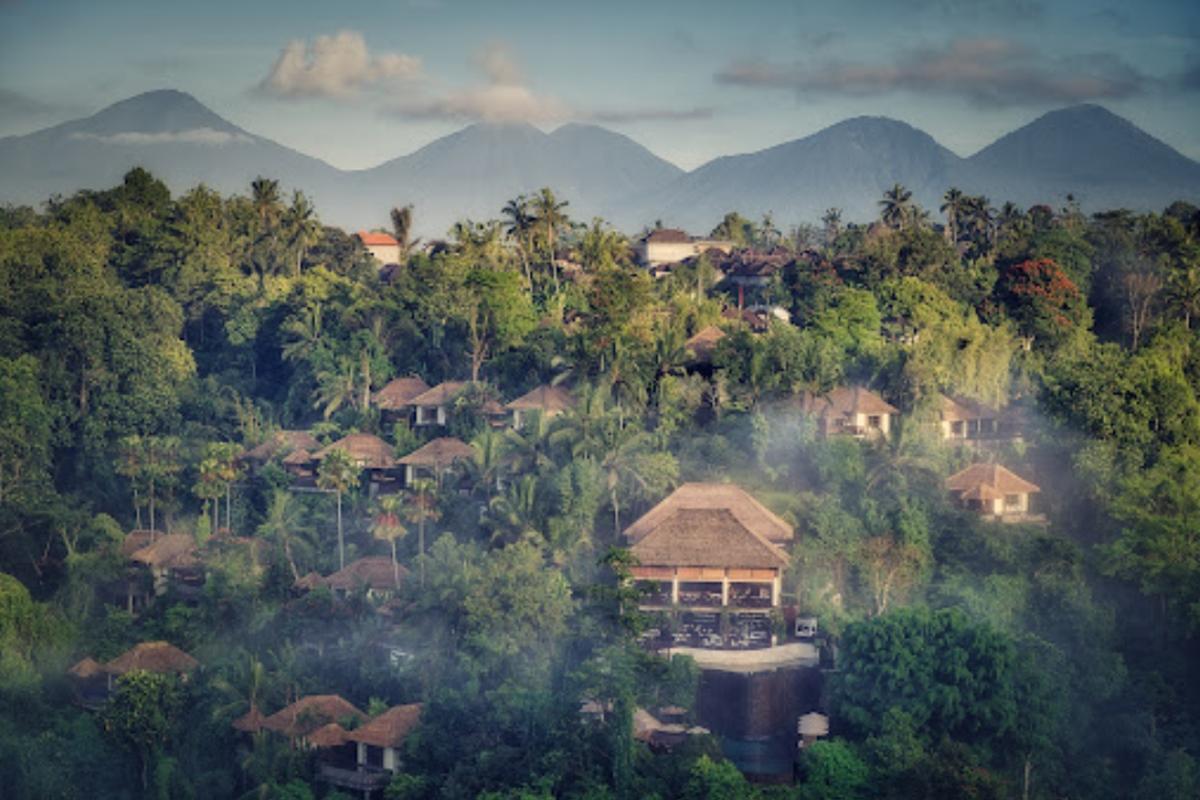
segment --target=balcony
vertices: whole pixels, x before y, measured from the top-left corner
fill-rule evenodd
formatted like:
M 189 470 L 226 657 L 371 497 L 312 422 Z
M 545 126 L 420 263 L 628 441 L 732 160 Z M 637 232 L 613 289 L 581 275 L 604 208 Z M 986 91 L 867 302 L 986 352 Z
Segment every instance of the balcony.
M 392 773 L 381 768 L 361 766 L 355 769 L 345 768 L 323 763 L 319 765 L 318 775 L 319 779 L 332 785 L 358 791 L 370 792 L 382 789 L 387 786 L 391 779 Z
M 771 608 L 773 604 L 772 599 L 771 586 L 760 584 L 730 584 L 729 606 L 736 608 L 749 608 L 760 609 Z

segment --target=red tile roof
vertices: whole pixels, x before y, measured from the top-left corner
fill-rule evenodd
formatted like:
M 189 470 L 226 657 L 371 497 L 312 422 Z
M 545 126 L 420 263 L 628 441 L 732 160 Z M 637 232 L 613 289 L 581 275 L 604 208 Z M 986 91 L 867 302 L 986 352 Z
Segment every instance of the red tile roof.
M 394 237 L 386 233 L 378 232 L 359 231 L 356 235 L 362 242 L 366 246 L 397 246 L 398 242 Z

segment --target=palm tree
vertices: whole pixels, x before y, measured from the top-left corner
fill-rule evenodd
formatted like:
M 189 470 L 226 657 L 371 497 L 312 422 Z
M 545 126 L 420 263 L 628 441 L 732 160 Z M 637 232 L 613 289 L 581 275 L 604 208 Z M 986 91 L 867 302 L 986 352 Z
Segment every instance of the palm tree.
M 760 239 L 764 248 L 771 249 L 778 243 L 781 233 L 774 222 L 772 212 L 768 212 L 763 215 L 759 230 Z
M 323 309 L 320 302 L 304 306 L 299 317 L 290 317 L 280 326 L 285 338 L 281 352 L 283 359 L 289 362 L 305 359 L 321 345 L 323 332 Z
M 547 262 L 551 268 L 554 279 L 555 290 L 557 294 L 560 288 L 557 268 L 555 261 L 555 239 L 557 230 L 567 224 L 569 219 L 563 210 L 569 205 L 568 201 L 559 201 L 549 187 L 543 187 L 532 201 L 532 206 L 536 216 L 536 223 L 543 229 L 546 242 L 547 254 Z
M 136 529 L 141 530 L 142 526 L 141 509 L 142 505 L 139 492 L 139 487 L 144 477 L 145 467 L 144 463 L 145 445 L 142 436 L 134 434 L 122 438 L 119 444 L 116 472 L 129 480 L 132 491 L 136 522 Z
M 946 214 L 948 238 L 952 245 L 958 243 L 958 221 L 966 206 L 966 197 L 962 191 L 956 187 L 951 187 L 945 193 L 942 204 L 939 208 L 939 212 Z
M 398 244 L 401 263 L 405 263 L 412 248 L 419 242 L 419 238 L 411 239 L 413 216 L 413 207 L 411 203 L 399 208 L 392 208 L 390 214 L 393 230 L 393 234 Z
M 883 198 L 879 203 L 881 210 L 881 219 L 885 225 L 896 230 L 903 228 L 907 223 L 912 207 L 912 193 L 897 182 L 893 187 L 885 192 Z
M 425 527 L 427 521 L 435 521 L 441 516 L 437 508 L 436 488 L 434 482 L 424 477 L 414 481 L 407 494 L 408 503 L 406 507 L 405 515 L 409 521 L 417 523 L 418 527 L 418 557 L 420 581 L 422 588 L 425 582 Z
M 316 374 L 317 386 L 313 393 L 314 400 L 313 407 L 322 409 L 323 416 L 327 421 L 343 404 L 353 407 L 359 394 L 360 365 L 350 356 L 341 356 L 331 368 L 318 370 Z
M 401 499 L 399 495 L 393 494 L 380 496 L 376 505 L 376 513 L 372 527 L 372 533 L 375 538 L 389 543 L 390 547 L 394 578 L 394 584 L 398 589 L 400 584 L 399 568 L 396 552 L 396 541 L 407 534 L 407 530 L 400 521 L 399 510 L 401 506 Z
M 283 227 L 286 232 L 288 244 L 294 251 L 293 276 L 299 277 L 304 258 L 310 248 L 319 241 L 321 225 L 315 214 L 315 210 L 308 198 L 298 190 L 293 193 L 292 203 L 283 214 Z
M 496 496 L 489 502 L 484 523 L 491 532 L 491 543 L 496 544 L 508 544 L 532 540 L 540 543 L 544 538 L 536 526 L 537 512 L 537 493 L 538 481 L 536 476 L 527 474 L 507 486 L 504 493 Z
M 252 203 L 262 229 L 269 229 L 278 217 L 281 204 L 278 181 L 260 176 L 251 182 Z
M 827 209 L 821 220 L 824 226 L 825 234 L 825 242 L 827 246 L 832 244 L 840 234 L 841 230 L 841 225 L 842 209 L 835 207 Z
M 521 429 L 509 428 L 503 433 L 503 463 L 508 474 L 513 475 L 535 473 L 553 462 L 550 455 L 552 419 L 542 412 L 534 411 L 523 415 Z
M 263 664 L 254 654 L 239 648 L 240 652 L 230 665 L 220 669 L 210 682 L 210 686 L 221 699 L 212 706 L 211 717 L 214 721 L 221 721 L 257 710 L 260 706 L 267 687 L 268 674 Z
M 224 486 L 226 501 L 226 520 L 225 529 L 232 534 L 232 485 L 240 475 L 240 467 L 238 461 L 239 447 L 232 443 L 218 443 L 209 447 L 210 453 L 217 463 L 217 470 L 216 477 Z M 214 525 L 214 529 L 218 526 Z
M 209 514 L 212 502 L 221 496 L 222 490 L 220 476 L 220 463 L 216 457 L 209 455 L 200 460 L 197 466 L 197 481 L 193 487 L 193 493 L 203 501 L 203 516 L 210 521 L 210 533 L 218 527 L 214 515 Z M 219 502 L 218 507 L 216 516 L 219 516 Z
M 522 264 L 522 269 L 527 285 L 530 284 L 528 253 L 529 246 L 528 235 L 532 227 L 534 220 L 529 211 L 529 203 L 524 194 L 508 201 L 502 209 L 501 214 L 506 220 L 507 226 L 504 230 L 505 234 L 515 242 Z
M 301 534 L 301 520 L 302 510 L 295 501 L 291 492 L 277 488 L 272 496 L 266 516 L 257 531 L 258 535 L 274 542 L 282 549 L 294 580 L 299 580 L 301 573 L 298 561 L 307 565 L 311 563 L 313 547 L 306 537 Z
M 158 489 L 170 484 L 175 474 L 181 470 L 182 466 L 179 461 L 180 441 L 178 437 L 168 436 L 147 436 L 140 439 L 143 446 L 142 459 L 142 473 L 148 486 L 149 504 L 149 521 L 151 531 L 156 530 L 156 505 Z
M 336 493 L 336 503 L 339 570 L 345 567 L 344 537 L 342 513 L 342 498 L 344 493 L 357 486 L 360 478 L 360 468 L 348 452 L 341 448 L 334 448 L 322 460 L 318 471 L 317 484 L 319 488 Z

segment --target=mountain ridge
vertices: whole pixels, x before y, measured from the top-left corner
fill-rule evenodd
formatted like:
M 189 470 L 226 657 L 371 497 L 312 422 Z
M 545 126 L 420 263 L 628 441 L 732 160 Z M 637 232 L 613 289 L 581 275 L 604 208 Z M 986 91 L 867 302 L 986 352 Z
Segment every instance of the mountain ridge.
M 344 170 L 236 126 L 184 91 L 159 89 L 121 100 L 92 115 L 0 141 L 0 202 L 40 203 L 53 194 L 114 185 L 132 165 L 146 166 L 178 193 L 201 181 L 223 193 L 245 192 L 252 178 L 263 174 L 310 195 L 326 221 L 352 229 L 385 224 L 389 207 L 413 202 L 419 234 L 438 236 L 459 218 L 494 218 L 507 200 L 550 185 L 578 220 L 600 215 L 630 233 L 657 219 L 703 233 L 728 210 L 754 217 L 773 212 L 777 223 L 816 222 L 828 207 L 842 207 L 844 220 L 874 219 L 879 196 L 895 182 L 907 186 L 920 204 L 934 210 L 948 186 L 986 195 L 997 205 L 1008 200 L 1024 205 L 1061 201 L 1070 193 L 1088 210 L 1115 207 L 1158 209 L 1176 199 L 1200 201 L 1200 165 L 1101 105 L 1081 104 L 1048 112 L 963 158 L 911 123 L 880 116 L 853 116 L 816 132 L 753 152 L 722 155 L 686 172 L 627 136 L 595 124 L 568 122 L 548 132 L 526 123 L 475 123 L 368 169 Z

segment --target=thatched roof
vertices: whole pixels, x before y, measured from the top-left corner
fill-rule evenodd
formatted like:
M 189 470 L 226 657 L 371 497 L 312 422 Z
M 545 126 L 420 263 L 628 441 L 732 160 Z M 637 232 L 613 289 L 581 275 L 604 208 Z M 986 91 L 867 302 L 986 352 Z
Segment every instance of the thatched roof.
M 372 396 L 372 402 L 379 408 L 383 410 L 396 410 L 407 406 L 412 399 L 428 391 L 430 387 L 419 377 L 412 376 L 397 378 L 392 380 Z
M 778 543 L 790 541 L 794 536 L 793 528 L 744 490 L 734 484 L 714 483 L 684 483 L 626 529 L 624 534 L 632 541 L 638 541 L 650 533 L 676 511 L 682 509 L 726 509 L 744 526 L 765 540 Z
M 974 419 L 992 419 L 1000 416 L 998 411 L 983 404 L 966 398 L 940 395 L 939 402 L 940 416 L 943 421 L 964 421 Z
M 334 449 L 345 450 L 362 469 L 389 469 L 395 466 L 394 448 L 384 440 L 371 434 L 355 433 L 342 438 L 312 454 L 313 460 L 320 461 Z
M 875 415 L 898 414 L 898 410 L 873 391 L 861 386 L 853 387 L 838 387 L 823 395 L 806 394 L 801 397 L 802 406 L 809 413 L 825 417 L 847 416 L 860 414 Z
M 194 538 L 187 534 L 162 534 L 150 543 L 130 554 L 129 560 L 155 568 L 185 568 L 197 566 L 200 562 L 196 556 L 197 549 Z
M 788 564 L 788 556 L 781 548 L 741 523 L 737 517 L 727 509 L 685 509 L 677 510 L 631 547 L 631 553 L 644 565 L 679 567 L 707 567 L 782 568 Z
M 439 384 L 409 400 L 406 405 L 410 406 L 435 407 L 447 405 L 461 392 L 468 386 L 467 382 L 457 381 L 448 381 Z
M 685 342 L 685 350 L 691 352 L 693 363 L 710 363 L 713 355 L 719 342 L 726 337 L 726 332 L 714 325 L 709 325 L 699 331 Z
M 236 730 L 248 733 L 258 733 L 263 727 L 263 723 L 266 718 L 257 707 L 253 704 L 248 712 L 234 720 L 230 725 Z
M 314 571 L 310 572 L 294 581 L 293 587 L 301 590 L 310 591 L 325 585 L 323 577 L 318 573 Z
M 419 723 L 423 705 L 417 703 L 392 707 L 365 724 L 347 733 L 345 739 L 378 747 L 388 747 L 397 748 L 401 746 L 406 738 Z
M 199 666 L 199 662 L 189 654 L 165 641 L 153 641 L 140 643 L 106 664 L 103 670 L 114 675 L 122 675 L 128 672 L 138 670 L 157 673 L 186 673 Z
M 365 721 L 367 716 L 349 702 L 337 695 L 311 695 L 302 698 L 263 720 L 262 724 L 263 728 L 291 737 L 305 736 L 330 723 L 349 718 Z
M 505 409 L 522 411 L 535 410 L 550 414 L 562 412 L 574 406 L 575 400 L 571 393 L 563 387 L 547 385 L 542 385 L 504 405 Z
M 415 451 L 398 460 L 398 464 L 433 468 L 437 471 L 448 467 L 456 461 L 472 457 L 474 451 L 471 446 L 456 438 L 450 437 L 439 437 L 430 441 Z
M 332 589 L 344 591 L 355 591 L 363 586 L 380 591 L 388 591 L 396 589 L 395 574 L 391 558 L 383 556 L 370 556 L 355 560 L 341 569 L 322 579 L 321 583 Z M 407 569 L 402 566 L 398 566 L 399 575 L 402 582 L 408 573 Z
M 286 466 L 310 464 L 315 461 L 312 452 L 306 449 L 297 449 L 282 459 L 282 464 Z
M 1001 499 L 1007 494 L 1024 494 L 1040 492 L 1040 487 L 1018 476 L 1001 465 L 977 463 L 947 478 L 945 484 L 950 491 L 958 492 L 965 499 L 979 499 L 986 500 Z
M 156 539 L 161 534 L 155 531 L 145 530 L 133 530 L 128 533 L 123 540 L 119 549 L 121 556 L 128 558 L 135 552 L 146 546 Z
M 643 238 L 643 241 L 649 243 L 672 243 L 676 244 L 689 243 L 693 240 L 686 232 L 680 229 L 666 228 L 660 228 L 652 231 Z
M 733 252 L 723 260 L 720 267 L 727 277 L 735 279 L 758 279 L 767 278 L 773 275 L 793 260 L 792 256 L 785 252 L 765 252 L 753 250 L 742 250 Z
M 74 665 L 68 670 L 68 674 L 75 678 L 84 679 L 89 679 L 105 673 L 102 665 L 90 657 L 85 657 Z
M 285 454 L 300 450 L 314 451 L 320 447 L 319 441 L 308 431 L 292 430 L 278 430 L 273 433 L 265 440 L 256 446 L 240 454 L 240 459 L 261 462 L 265 462 L 281 454 Z
M 334 721 L 318 728 L 305 736 L 305 740 L 314 748 L 327 748 L 338 747 L 346 743 L 348 733 L 343 727 Z

